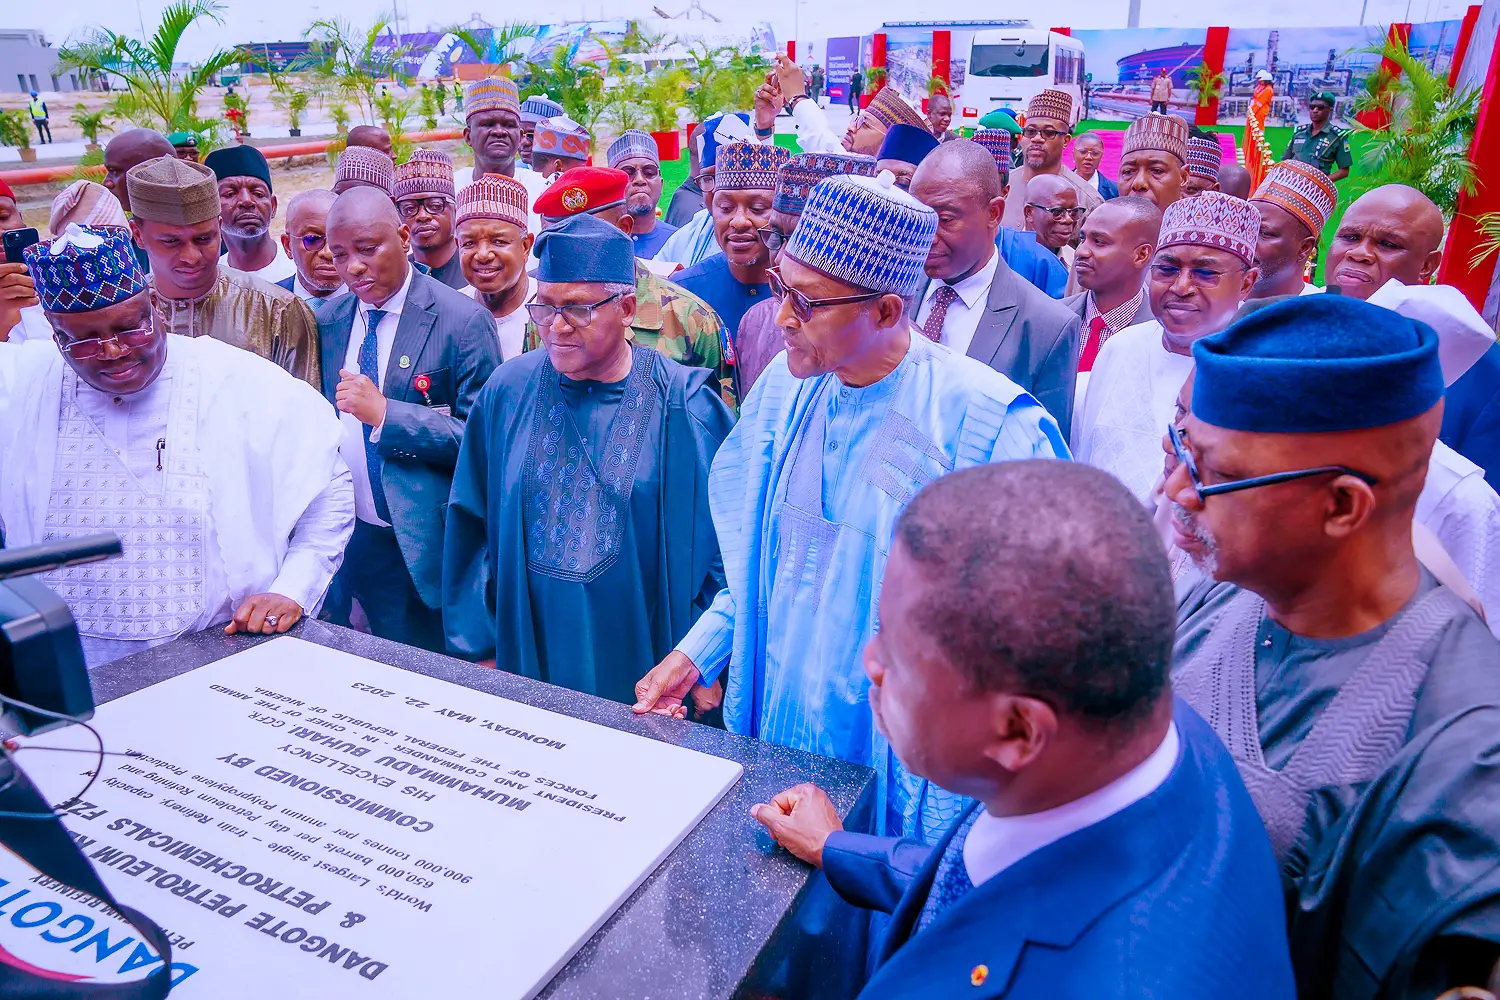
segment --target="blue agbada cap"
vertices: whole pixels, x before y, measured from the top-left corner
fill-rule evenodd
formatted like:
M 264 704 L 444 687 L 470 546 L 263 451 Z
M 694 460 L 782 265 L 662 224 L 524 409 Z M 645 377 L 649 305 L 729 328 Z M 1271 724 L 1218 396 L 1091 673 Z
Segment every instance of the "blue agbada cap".
M 629 237 L 613 225 L 589 214 L 577 214 L 545 229 L 536 237 L 534 251 L 540 263 L 535 274 L 536 280 L 549 283 L 586 282 L 635 284 L 634 245 Z
M 927 155 L 938 147 L 939 141 L 927 130 L 903 123 L 897 123 L 889 127 L 876 156 L 876 160 L 892 159 L 915 165 L 919 165 Z
M 711 167 L 716 166 L 716 160 L 719 144 L 715 138 L 715 130 L 725 114 L 721 113 L 712 116 L 704 120 L 702 124 L 702 133 L 703 145 L 700 157 L 700 167 Z M 745 112 L 739 112 L 734 115 L 749 125 L 749 114 Z
M 1316 433 L 1360 430 L 1398 423 L 1426 413 L 1443 398 L 1444 384 L 1436 332 L 1426 324 L 1360 300 L 1333 294 L 1296 297 L 1252 312 L 1219 333 L 1199 339 L 1192 347 L 1196 370 L 1192 404 L 1193 416 L 1215 427 L 1257 433 Z

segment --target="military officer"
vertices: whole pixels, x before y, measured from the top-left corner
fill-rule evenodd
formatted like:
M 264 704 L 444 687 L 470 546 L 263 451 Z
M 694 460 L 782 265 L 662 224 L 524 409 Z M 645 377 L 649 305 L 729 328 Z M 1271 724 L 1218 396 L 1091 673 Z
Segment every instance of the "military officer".
M 717 313 L 702 299 L 673 282 L 652 273 L 642 262 L 636 261 L 636 311 L 630 325 L 632 340 L 684 365 L 713 369 L 720 397 L 732 409 L 737 410 L 731 342 Z M 584 166 L 563 171 L 533 206 L 547 229 L 573 214 L 593 214 L 630 235 L 632 219 L 625 207 L 625 193 L 630 177 L 620 169 Z M 528 322 L 525 350 L 529 351 L 542 346 L 540 332 Z
M 1331 124 L 1331 119 L 1336 99 L 1331 91 L 1313 93 L 1308 100 L 1310 124 L 1298 126 L 1282 158 L 1301 161 L 1317 167 L 1326 173 L 1336 182 L 1348 176 L 1352 165 L 1352 157 L 1349 144 L 1350 130 Z

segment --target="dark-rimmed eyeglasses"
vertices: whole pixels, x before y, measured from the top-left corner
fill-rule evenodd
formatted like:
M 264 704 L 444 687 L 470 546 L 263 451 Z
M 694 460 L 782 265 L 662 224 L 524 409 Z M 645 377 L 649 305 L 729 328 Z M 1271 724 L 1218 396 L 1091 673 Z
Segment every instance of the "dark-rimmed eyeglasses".
M 1184 268 L 1178 265 L 1163 263 L 1152 263 L 1150 267 L 1153 279 L 1168 284 L 1175 283 L 1180 273 L 1186 270 L 1189 275 L 1190 284 L 1200 287 L 1209 288 L 1216 287 L 1219 283 L 1220 279 L 1230 272 L 1218 271 L 1209 268 L 1199 267 Z
M 444 196 L 432 196 L 432 197 L 404 199 L 396 204 L 402 218 L 414 218 L 420 211 L 424 211 L 430 216 L 438 216 L 447 211 L 451 203 L 450 199 Z
M 149 319 L 144 326 L 120 332 L 108 337 L 92 338 L 67 342 L 60 334 L 55 336 L 59 349 L 73 359 L 81 361 L 96 358 L 104 353 L 105 345 L 112 342 L 125 349 L 132 350 L 150 346 L 155 336 L 155 329 Z
M 1205 485 L 1201 482 L 1194 458 L 1185 445 L 1182 433 L 1175 424 L 1169 424 L 1168 433 L 1176 458 L 1186 469 L 1195 492 L 1201 502 L 1209 497 L 1324 475 L 1350 475 L 1372 486 L 1379 482 L 1375 477 L 1339 464 L 1277 473 L 1209 485 Z
M 326 245 L 326 235 L 305 235 L 298 238 L 305 252 L 314 253 L 321 251 Z
M 1070 135 L 1071 131 L 1061 131 L 1049 128 L 1044 129 L 1033 126 L 1027 126 L 1022 129 L 1020 134 L 1027 139 L 1034 139 L 1039 137 L 1047 141 L 1051 141 L 1064 136 Z
M 879 298 L 888 293 L 882 292 L 871 292 L 848 296 L 833 297 L 820 299 L 811 299 L 796 289 L 786 285 L 777 268 L 767 269 L 767 276 L 772 294 L 779 300 L 789 301 L 794 316 L 801 322 L 807 322 L 811 320 L 814 309 L 830 306 L 863 302 Z
M 791 237 L 773 226 L 767 226 L 756 230 L 761 243 L 769 250 L 774 253 L 779 251 Z
M 1027 205 L 1037 211 L 1044 212 L 1050 215 L 1054 221 L 1060 221 L 1066 218 L 1076 220 L 1081 218 L 1088 211 L 1083 207 L 1048 207 L 1033 203 Z
M 552 324 L 560 313 L 571 326 L 577 329 L 585 328 L 592 324 L 596 310 L 620 298 L 626 293 L 618 292 L 592 304 L 574 304 L 559 306 L 535 302 L 527 304 L 526 308 L 533 322 L 540 328 L 546 328 Z

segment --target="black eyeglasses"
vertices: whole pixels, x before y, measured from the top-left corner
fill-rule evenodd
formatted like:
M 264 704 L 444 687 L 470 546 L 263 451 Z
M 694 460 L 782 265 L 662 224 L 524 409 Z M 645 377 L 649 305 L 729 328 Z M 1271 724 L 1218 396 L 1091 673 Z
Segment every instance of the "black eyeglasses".
M 1175 424 L 1169 424 L 1168 433 L 1176 458 L 1186 469 L 1196 494 L 1200 501 L 1212 496 L 1225 494 L 1327 474 L 1350 475 L 1373 487 L 1379 482 L 1375 477 L 1341 465 L 1333 465 L 1276 473 L 1210 485 L 1205 485 L 1201 482 L 1194 458 L 1185 446 L 1181 432 Z
M 1223 276 L 1229 273 L 1201 267 L 1184 268 L 1178 265 L 1163 263 L 1153 263 L 1150 268 L 1154 279 L 1168 284 L 1175 283 L 1181 271 L 1188 271 L 1190 284 L 1201 287 L 1209 288 L 1216 287 Z
M 756 230 L 760 240 L 768 250 L 774 253 L 780 250 L 789 239 L 789 235 L 772 226 L 768 226 Z
M 1071 131 L 1061 131 L 1049 128 L 1043 129 L 1033 126 L 1027 126 L 1021 130 L 1021 135 L 1029 139 L 1034 139 L 1040 137 L 1047 141 L 1051 141 L 1060 137 L 1070 135 Z
M 807 322 L 811 320 L 814 309 L 829 306 L 862 302 L 882 297 L 886 292 L 870 292 L 857 295 L 814 299 L 809 298 L 801 292 L 785 284 L 777 268 L 767 269 L 767 277 L 773 295 L 778 299 L 783 299 L 790 302 L 793 314 L 800 322 Z
M 447 211 L 451 203 L 449 199 L 443 196 L 405 199 L 396 205 L 402 218 L 412 218 L 425 209 L 426 213 L 431 216 L 440 215 Z
M 145 325 L 117 333 L 109 337 L 93 338 L 65 342 L 61 334 L 54 336 L 60 350 L 75 360 L 90 360 L 103 354 L 107 343 L 115 343 L 119 346 L 128 350 L 143 348 L 151 344 L 155 337 L 155 330 L 149 318 Z
M 560 313 L 566 319 L 570 326 L 579 329 L 587 327 L 593 322 L 595 311 L 601 307 L 620 298 L 627 293 L 619 292 L 591 304 L 575 304 L 560 306 L 534 302 L 527 304 L 526 308 L 533 322 L 540 328 L 550 327 Z
M 1082 207 L 1048 207 L 1033 203 L 1027 204 L 1035 210 L 1048 213 L 1056 221 L 1060 221 L 1064 218 L 1079 219 L 1086 213 L 1086 209 Z
M 313 253 L 321 251 L 326 245 L 326 235 L 305 235 L 299 238 L 302 246 L 306 252 Z

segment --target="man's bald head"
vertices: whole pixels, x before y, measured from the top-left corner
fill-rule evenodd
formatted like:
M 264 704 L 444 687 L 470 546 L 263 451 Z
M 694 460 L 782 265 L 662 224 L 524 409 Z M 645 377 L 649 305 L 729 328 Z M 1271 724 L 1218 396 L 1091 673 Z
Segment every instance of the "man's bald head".
M 1228 163 L 1220 166 L 1218 178 L 1219 192 L 1244 200 L 1248 200 L 1252 187 L 1252 177 L 1249 171 L 1239 163 Z
M 1076 203 L 1076 193 L 1071 184 L 1059 175 L 1051 174 L 1040 174 L 1028 180 L 1027 187 L 1027 196 L 1032 201 L 1047 204 L 1057 203 L 1068 194 L 1072 194 Z
M 1148 242 L 1154 245 L 1159 235 L 1162 221 L 1162 213 L 1155 203 L 1146 198 L 1137 196 L 1128 196 L 1109 200 L 1098 206 L 1090 213 L 1089 220 L 1091 224 L 1097 219 L 1105 226 L 1120 234 L 1122 238 L 1135 242 Z
M 941 144 L 924 158 L 912 180 L 914 191 L 920 177 L 925 175 L 934 182 L 940 178 L 946 181 L 972 185 L 976 196 L 988 201 L 1002 196 L 999 174 L 994 156 L 979 144 L 969 140 L 955 140 Z
M 289 203 L 285 215 L 287 231 L 295 231 L 301 228 L 301 223 L 313 217 L 320 221 L 325 220 L 338 197 L 329 189 L 312 189 L 297 193 Z
M 390 135 L 385 130 L 373 125 L 360 125 L 350 129 L 346 141 L 346 146 L 363 146 L 378 150 L 388 156 L 392 155 L 392 141 Z
M 327 245 L 342 281 L 367 305 L 378 307 L 391 298 L 407 280 L 409 243 L 409 230 L 400 220 L 394 203 L 384 191 L 368 187 L 355 187 L 339 195 L 327 214 Z
M 1442 259 L 1443 217 L 1434 203 L 1419 191 L 1406 185 L 1391 184 L 1377 187 L 1355 200 L 1346 210 L 1332 238 L 1326 271 L 1331 284 L 1339 285 L 1344 294 L 1365 300 L 1392 278 L 1406 284 L 1428 284 Z
M 126 213 L 130 211 L 129 196 L 124 175 L 132 168 L 148 160 L 164 156 L 175 156 L 175 149 L 166 138 L 154 130 L 143 128 L 132 128 L 118 134 L 105 145 L 104 156 L 105 176 L 102 183 L 120 202 Z
M 1028 179 L 1024 212 L 1027 228 L 1036 234 L 1039 243 L 1055 252 L 1075 239 L 1079 225 L 1078 197 L 1076 189 L 1059 175 L 1039 174 Z

